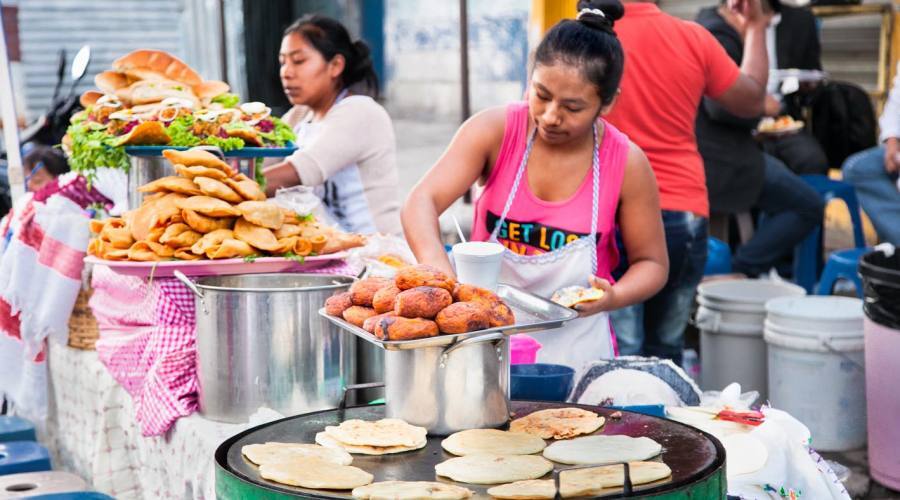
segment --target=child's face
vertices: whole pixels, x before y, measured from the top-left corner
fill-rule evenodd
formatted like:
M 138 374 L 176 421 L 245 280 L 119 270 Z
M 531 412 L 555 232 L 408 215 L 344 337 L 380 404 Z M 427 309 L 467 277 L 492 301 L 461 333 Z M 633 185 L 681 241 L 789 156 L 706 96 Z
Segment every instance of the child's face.
M 48 172 L 46 168 L 35 166 L 37 167 L 33 168 L 28 176 L 27 185 L 28 190 L 33 192 L 38 191 L 54 179 L 54 177 Z
M 532 74 L 529 96 L 529 109 L 541 140 L 551 144 L 560 144 L 580 138 L 586 133 L 590 133 L 594 122 L 601 111 L 602 103 L 595 86 L 584 78 L 580 69 L 573 66 L 559 63 L 551 65 L 537 65 Z

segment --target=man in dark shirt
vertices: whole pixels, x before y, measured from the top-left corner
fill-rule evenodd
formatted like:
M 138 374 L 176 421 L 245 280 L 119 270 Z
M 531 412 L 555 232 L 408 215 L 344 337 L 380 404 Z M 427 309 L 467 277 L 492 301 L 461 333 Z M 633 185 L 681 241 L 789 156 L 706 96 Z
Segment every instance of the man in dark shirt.
M 817 193 L 776 158 L 762 152 L 751 133 L 759 120 L 736 117 L 712 100 L 704 99 L 700 107 L 696 124 L 698 147 L 704 161 L 711 212 L 723 214 L 759 209 L 764 215 L 753 237 L 735 252 L 732 264 L 735 271 L 754 276 L 767 272 L 815 227 L 823 221 L 823 202 Z M 708 29 L 736 62 L 743 58 L 743 37 L 733 12 L 723 4 L 719 6 L 702 9 L 696 21 Z M 777 0 L 767 0 L 771 11 L 777 9 Z

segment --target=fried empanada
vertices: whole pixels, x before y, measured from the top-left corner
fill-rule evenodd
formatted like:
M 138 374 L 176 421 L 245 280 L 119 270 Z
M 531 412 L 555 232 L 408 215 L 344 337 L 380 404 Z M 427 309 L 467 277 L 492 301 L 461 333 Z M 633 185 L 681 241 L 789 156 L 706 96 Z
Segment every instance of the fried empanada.
M 151 229 L 147 237 L 146 241 L 149 241 L 157 243 L 164 233 L 167 226 L 159 226 Z
M 184 177 L 176 176 L 167 176 L 148 183 L 138 188 L 138 191 L 143 193 L 164 192 L 174 192 L 192 196 L 203 194 L 199 188 L 192 180 Z
M 162 244 L 149 241 L 137 241 L 128 251 L 128 259 L 135 261 L 157 261 L 173 257 L 174 253 L 174 249 Z
M 298 237 L 294 245 L 293 252 L 296 255 L 306 257 L 304 256 L 309 256 L 312 252 L 312 246 L 308 239 L 300 237 Z
M 168 226 L 165 230 L 164 234 L 160 237 L 159 242 L 176 249 L 180 248 L 189 247 L 195 243 L 201 238 L 201 234 L 191 229 L 187 224 L 181 223 L 177 223 Z
M 396 297 L 394 311 L 396 315 L 409 318 L 417 318 L 434 319 L 437 314 L 443 309 L 452 304 L 453 300 L 450 292 L 442 288 L 426 286 L 421 286 L 400 292 Z
M 170 143 L 170 138 L 166 132 L 165 126 L 161 123 L 156 121 L 144 121 L 133 128 L 128 133 L 114 140 L 113 145 L 117 147 L 127 145 L 159 145 Z
M 174 169 L 177 174 L 183 177 L 190 179 L 200 176 L 221 180 L 225 180 L 228 176 L 224 171 L 209 167 L 197 166 L 188 167 L 180 164 L 175 164 Z
M 232 217 L 209 217 L 198 213 L 192 210 L 184 209 L 181 214 L 184 222 L 194 230 L 200 233 L 205 234 L 220 229 L 232 229 L 236 218 Z
M 131 232 L 128 228 L 122 227 L 112 227 L 108 224 L 101 234 L 101 238 L 110 244 L 113 248 L 120 249 L 128 249 L 134 242 Z
M 294 224 L 300 224 L 306 221 L 302 217 L 293 210 L 284 207 L 280 207 L 283 214 L 285 223 Z
M 106 246 L 103 253 L 102 258 L 106 260 L 112 260 L 119 261 L 128 259 L 129 249 L 122 249 L 114 248 L 110 246 Z
M 256 225 L 275 230 L 279 229 L 284 224 L 284 215 L 279 207 L 273 203 L 258 201 L 244 201 L 236 206 L 245 220 Z
M 224 180 L 225 184 L 236 192 L 246 200 L 253 201 L 262 201 L 266 200 L 265 192 L 262 190 L 257 182 L 242 175 L 243 179 L 236 179 L 228 178 Z
M 380 289 L 391 286 L 393 284 L 390 279 L 381 277 L 368 277 L 352 284 L 349 290 L 354 305 L 372 307 L 375 293 Z
M 243 218 L 239 218 L 235 223 L 234 230 L 234 237 L 247 243 L 259 249 L 271 252 L 276 252 L 279 247 L 279 243 L 272 230 L 249 222 Z
M 174 254 L 174 258 L 181 260 L 198 260 L 202 259 L 202 255 L 196 255 L 192 252 L 190 247 L 176 249 Z
M 342 316 L 344 320 L 358 327 L 362 327 L 366 320 L 376 315 L 376 314 L 373 308 L 355 305 L 343 310 Z
M 245 200 L 227 185 L 223 182 L 215 179 L 201 176 L 196 176 L 193 180 L 203 194 L 232 203 L 240 203 Z
M 282 226 L 275 231 L 276 238 L 280 239 L 289 237 L 294 236 L 300 236 L 301 232 L 301 226 L 294 224 L 285 222 Z
M 210 232 L 201 237 L 191 248 L 192 253 L 198 255 L 202 255 L 210 248 L 221 244 L 225 239 L 234 238 L 233 230 L 229 229 L 218 229 Z
M 296 242 L 298 238 L 297 236 L 291 236 L 293 237 L 279 238 L 278 241 L 279 248 L 272 253 L 279 254 L 284 254 L 289 252 L 293 253 L 293 249 Z
M 320 254 L 331 254 L 354 248 L 365 246 L 366 242 L 366 238 L 363 236 L 358 234 L 336 233 L 330 237 L 317 253 Z
M 179 201 L 177 205 L 180 210 L 191 210 L 201 214 L 213 217 L 232 217 L 240 215 L 240 211 L 228 203 L 222 200 L 208 196 L 193 196 Z
M 89 220 L 89 228 L 91 233 L 96 234 L 100 234 L 103 229 L 109 222 L 114 219 L 108 219 L 104 221 L 99 220 L 95 219 Z
M 323 234 L 319 234 L 309 238 L 312 250 L 314 252 L 317 254 L 322 254 L 325 247 L 328 242 L 328 237 Z
M 210 152 L 199 148 L 193 148 L 185 151 L 180 151 L 172 149 L 167 149 L 162 151 L 163 156 L 174 165 L 179 164 L 189 167 L 196 166 L 200 166 L 218 169 L 226 173 L 228 177 L 234 176 L 235 172 L 229 165 Z
M 486 329 L 490 327 L 490 319 L 488 307 L 483 304 L 472 302 L 456 302 L 446 307 L 439 312 L 435 319 L 441 333 L 448 334 L 459 334 Z
M 399 270 L 395 278 L 396 286 L 402 290 L 406 290 L 421 286 L 431 286 L 445 289 L 449 292 L 453 292 L 456 285 L 455 280 L 439 269 L 429 265 L 423 264 L 407 267 Z
M 177 205 L 179 201 L 186 199 L 185 195 L 177 193 L 168 193 L 161 197 L 150 201 L 146 201 L 137 209 L 130 213 L 126 213 L 124 217 L 135 241 L 146 240 L 153 228 L 168 224 L 174 216 L 180 215 L 180 209 Z
M 221 242 L 221 244 L 214 246 L 206 251 L 206 256 L 211 259 L 224 259 L 250 256 L 256 254 L 256 250 L 245 242 L 232 238 L 228 238 Z
M 377 313 L 382 314 L 394 311 L 395 307 L 396 297 L 402 291 L 393 284 L 391 285 L 377 290 L 373 296 L 373 307 Z

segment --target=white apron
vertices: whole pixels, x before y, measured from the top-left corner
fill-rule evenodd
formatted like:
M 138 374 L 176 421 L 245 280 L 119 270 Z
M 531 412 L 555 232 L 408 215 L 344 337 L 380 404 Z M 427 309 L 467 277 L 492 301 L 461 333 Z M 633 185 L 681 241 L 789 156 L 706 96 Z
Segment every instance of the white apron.
M 596 235 L 598 222 L 599 192 L 599 143 L 595 124 L 594 131 L 594 150 L 592 166 L 593 188 L 593 208 L 590 234 L 553 251 L 538 255 L 521 255 L 508 249 L 504 250 L 499 281 L 524 289 L 534 294 L 547 298 L 560 288 L 576 285 L 589 287 L 588 275 L 597 273 L 597 262 Z M 604 312 L 570 321 L 562 328 L 529 334 L 544 346 L 538 351 L 537 362 L 559 364 L 573 367 L 576 372 L 576 382 L 588 363 L 601 359 L 611 359 L 614 355 L 608 314 Z M 532 149 L 535 136 L 534 131 L 529 138 L 527 146 L 501 216 L 489 240 L 497 243 L 497 235 L 511 208 L 519 188 Z

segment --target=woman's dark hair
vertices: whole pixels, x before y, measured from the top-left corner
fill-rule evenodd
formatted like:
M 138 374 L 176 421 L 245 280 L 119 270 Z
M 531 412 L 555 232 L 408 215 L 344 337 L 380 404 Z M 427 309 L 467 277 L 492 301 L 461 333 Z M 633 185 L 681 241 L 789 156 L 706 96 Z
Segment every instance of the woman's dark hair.
M 614 97 L 618 89 L 624 69 L 624 51 L 613 29 L 614 22 L 624 16 L 624 8 L 620 0 L 580 0 L 577 7 L 579 11 L 577 20 L 568 19 L 559 22 L 549 30 L 535 51 L 535 64 L 550 65 L 560 62 L 581 67 L 585 78 L 596 86 L 602 102 L 607 105 Z
M 36 167 L 38 163 L 42 163 L 45 170 L 54 177 L 58 176 L 69 171 L 69 167 L 66 159 L 63 153 L 58 149 L 52 147 L 40 145 L 36 145 L 23 157 L 23 162 L 30 172 Z
M 284 37 L 295 33 L 299 35 L 314 47 L 327 61 L 331 61 L 338 54 L 343 55 L 345 62 L 345 67 L 341 75 L 341 88 L 353 87 L 354 93 L 369 95 L 374 98 L 378 97 L 379 88 L 378 79 L 373 67 L 369 47 L 361 40 L 353 42 L 346 28 L 337 20 L 317 14 L 309 14 L 302 17 L 289 26 L 284 33 Z

